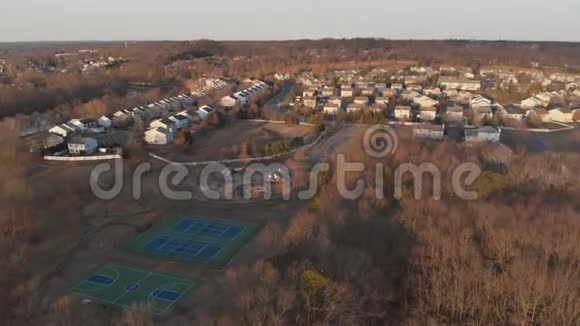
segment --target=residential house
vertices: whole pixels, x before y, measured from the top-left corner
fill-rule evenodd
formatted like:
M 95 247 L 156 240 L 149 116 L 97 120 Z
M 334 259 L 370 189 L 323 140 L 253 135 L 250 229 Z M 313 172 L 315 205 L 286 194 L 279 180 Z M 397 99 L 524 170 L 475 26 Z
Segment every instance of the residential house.
M 362 97 L 356 97 L 353 102 L 357 104 L 365 105 L 368 104 L 368 97 L 364 96 L 360 96 Z
M 404 81 L 405 85 L 417 85 L 425 83 L 427 79 L 427 76 L 423 75 L 412 75 L 410 76 L 405 76 Z
M 78 128 L 82 131 L 83 131 L 88 128 L 86 128 L 86 127 L 80 119 L 71 119 L 67 124 L 76 126 Z
M 149 144 L 168 144 L 173 142 L 174 137 L 173 133 L 166 129 L 167 128 L 158 127 L 154 128 L 145 131 L 144 138 L 145 142 Z
M 314 97 L 306 97 L 304 98 L 303 99 L 303 105 L 306 107 L 314 109 L 316 107 L 316 103 L 317 99 Z
M 364 105 L 353 103 L 352 103 L 347 106 L 347 113 L 356 113 L 362 111 L 362 110 L 364 107 Z
M 53 134 L 59 135 L 65 138 L 70 137 L 81 132 L 81 129 L 77 126 L 72 124 L 67 123 L 59 125 L 53 127 L 48 131 Z
M 201 106 L 198 110 L 198 113 L 203 114 L 201 115 L 205 114 L 206 116 L 214 112 L 216 112 L 216 110 L 212 107 L 208 105 L 203 105 L 205 106 Z
M 448 89 L 454 89 L 470 91 L 479 91 L 481 88 L 481 84 L 479 80 L 475 80 L 463 78 L 449 77 L 445 76 L 441 76 L 438 80 L 438 85 L 441 87 L 445 87 Z
M 170 132 L 170 133 L 175 134 L 176 130 L 177 130 L 176 125 L 176 123 L 172 120 L 168 118 L 165 118 L 161 119 L 155 120 L 150 123 L 150 128 L 163 128 Z
M 399 91 L 403 90 L 404 87 L 403 84 L 399 83 L 395 83 L 391 85 L 391 89 L 397 91 Z
M 423 95 L 424 96 L 420 96 L 413 99 L 413 102 L 417 104 L 422 108 L 434 107 L 438 105 L 440 103 L 439 102 L 428 97 Z
M 113 126 L 118 126 L 116 127 L 125 126 L 132 120 L 132 117 L 126 114 L 124 111 L 120 110 L 121 111 L 116 111 L 113 115 L 112 122 Z
M 491 107 L 492 101 L 489 99 L 480 95 L 473 98 L 469 101 L 469 106 L 472 108 L 478 108 L 487 107 Z
M 411 114 L 411 107 L 409 106 L 396 106 L 394 112 L 396 118 L 400 120 L 410 120 Z
M 431 121 L 435 120 L 436 116 L 436 108 L 434 107 L 421 107 L 420 110 L 420 119 L 423 121 Z
M 328 100 L 327 102 L 329 103 L 338 105 L 340 107 L 342 104 L 342 99 L 339 97 L 335 96 L 331 96 Z
M 495 143 L 500 141 L 501 135 L 501 129 L 497 129 L 491 126 L 485 126 L 479 128 L 470 126 L 465 128 L 464 132 L 466 141 L 485 141 Z
M 380 90 L 380 94 L 384 97 L 389 97 L 389 98 L 394 96 L 396 92 L 395 90 L 391 88 L 388 88 L 381 91 Z
M 444 135 L 444 125 L 438 125 L 426 123 L 413 126 L 413 138 L 433 139 L 438 140 L 443 139 Z
M 184 128 L 188 126 L 189 122 L 189 119 L 186 117 L 182 115 L 177 115 L 167 118 L 171 120 L 175 123 L 176 130 L 179 130 Z
M 390 100 L 390 98 L 388 97 L 377 96 L 379 97 L 375 97 L 375 103 L 383 108 L 387 108 Z
M 322 96 L 327 97 L 333 96 L 334 94 L 334 87 L 326 86 L 322 89 Z
M 77 136 L 72 138 L 67 145 L 69 153 L 75 155 L 79 155 L 92 154 L 96 152 L 98 145 L 97 140 L 89 137 L 81 137 Z
M 429 88 L 424 90 L 424 94 L 430 96 L 438 97 L 442 95 L 441 89 L 437 87 L 435 88 Z
M 561 108 L 557 109 L 553 109 L 548 111 L 549 112 L 549 116 L 552 121 L 554 121 L 566 123 L 570 123 L 574 121 L 573 118 L 573 113 L 572 109 L 566 108 Z
M 241 106 L 245 106 L 249 101 L 249 96 L 246 92 L 242 91 L 241 91 L 234 93 L 233 97 L 236 99 L 238 105 L 239 104 Z
M 351 87 L 343 87 L 341 90 L 341 97 L 346 98 L 354 97 L 353 96 L 353 88 Z
M 111 118 L 110 118 L 106 116 L 101 116 L 97 121 L 98 125 L 106 129 L 110 128 L 112 126 L 112 122 Z
M 452 121 L 459 122 L 463 120 L 463 108 L 459 106 L 454 106 L 450 107 L 447 107 L 445 115 L 446 119 L 446 121 Z
M 552 101 L 552 97 L 556 95 L 548 92 L 542 92 L 544 93 L 537 94 L 524 100 L 520 103 L 523 108 L 532 109 L 538 107 L 542 107 L 544 108 L 550 105 L 551 101 Z
M 380 93 L 381 93 L 387 89 L 387 87 L 386 83 L 376 83 L 375 85 L 375 89 Z
M 236 97 L 229 95 L 221 98 L 220 102 L 221 106 L 230 108 L 235 106 L 238 104 L 238 100 Z
M 333 115 L 337 114 L 339 107 L 338 105 L 330 103 L 326 103 L 328 104 L 325 104 L 323 110 L 325 114 L 328 114 Z
M 375 89 L 370 87 L 366 87 L 361 89 L 361 95 L 365 96 L 369 96 L 373 95 L 375 90 L 373 90 Z

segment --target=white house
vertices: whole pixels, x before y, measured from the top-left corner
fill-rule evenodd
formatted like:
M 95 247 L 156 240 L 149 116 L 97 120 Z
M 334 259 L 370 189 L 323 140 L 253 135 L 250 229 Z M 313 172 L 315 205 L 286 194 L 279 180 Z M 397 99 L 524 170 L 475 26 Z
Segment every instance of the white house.
M 158 127 L 159 128 L 154 128 L 150 129 L 145 132 L 144 140 L 149 144 L 168 144 L 172 142 L 173 140 L 173 133 L 164 128 Z
M 95 139 L 87 137 L 75 137 L 68 142 L 67 146 L 70 154 L 77 155 L 92 154 L 96 152 L 98 145 L 97 141 Z
M 364 96 L 366 97 L 358 97 L 354 98 L 354 103 L 364 105 L 368 104 L 368 97 Z
M 67 124 L 76 126 L 77 127 L 82 131 L 83 131 L 87 128 L 86 127 L 80 119 L 71 119 Z
M 167 118 L 171 120 L 175 123 L 176 130 L 179 130 L 184 128 L 188 126 L 189 122 L 189 119 L 186 117 L 182 115 L 177 115 Z
M 442 87 L 446 87 L 448 89 L 454 89 L 470 91 L 479 91 L 481 88 L 481 83 L 479 80 L 475 80 L 463 78 L 459 78 L 442 76 L 438 80 L 438 85 Z
M 347 113 L 353 113 L 360 112 L 363 108 L 365 106 L 358 104 L 354 103 L 347 105 Z
M 327 97 L 333 96 L 334 94 L 334 87 L 326 86 L 322 89 L 322 96 Z
M 421 120 L 426 121 L 431 121 L 435 120 L 436 116 L 436 108 L 432 107 L 422 107 L 420 110 L 420 116 Z
M 420 96 L 413 99 L 414 103 L 418 104 L 421 108 L 426 108 L 433 107 L 437 106 L 439 102 L 430 98 L 426 96 Z
M 567 108 L 560 108 L 558 109 L 553 109 L 548 111 L 550 119 L 553 121 L 568 123 L 574 122 L 573 121 L 573 112 L 571 109 Z
M 50 133 L 54 134 L 59 135 L 65 138 L 71 136 L 75 134 L 80 133 L 80 129 L 77 126 L 73 125 L 65 124 L 55 126 L 50 129 L 49 130 Z
M 325 114 L 329 114 L 334 115 L 338 112 L 339 106 L 335 104 L 330 103 L 326 103 L 323 109 Z
M 216 111 L 214 108 L 208 105 L 205 105 L 201 107 L 197 110 L 198 114 L 204 118 L 208 115 Z
M 501 129 L 497 129 L 493 127 L 489 126 L 479 127 L 481 128 L 473 127 L 466 127 L 464 131 L 465 135 L 465 141 L 485 141 L 494 143 L 500 141 L 501 135 Z
M 396 106 L 394 112 L 396 118 L 402 120 L 409 120 L 410 118 L 410 114 L 411 110 L 410 106 Z
M 399 91 L 403 89 L 403 84 L 397 83 L 395 83 L 391 85 L 391 89 L 395 91 Z
M 374 93 L 374 88 L 367 87 L 362 89 L 361 90 L 361 95 L 368 96 L 373 95 Z
M 236 98 L 238 104 L 242 106 L 244 106 L 248 103 L 249 99 L 249 97 L 246 92 L 241 91 L 240 92 L 236 92 L 233 96 L 235 98 Z
M 492 103 L 493 102 L 489 99 L 480 95 L 475 97 L 469 101 L 469 104 L 471 108 L 490 107 Z
M 430 124 L 424 123 L 426 124 L 415 125 L 413 128 L 413 138 L 418 138 L 437 139 L 435 140 L 443 139 L 444 135 L 444 125 L 438 125 Z
M 353 91 L 352 87 L 345 87 L 341 89 L 341 97 L 346 98 L 348 98 L 353 96 Z

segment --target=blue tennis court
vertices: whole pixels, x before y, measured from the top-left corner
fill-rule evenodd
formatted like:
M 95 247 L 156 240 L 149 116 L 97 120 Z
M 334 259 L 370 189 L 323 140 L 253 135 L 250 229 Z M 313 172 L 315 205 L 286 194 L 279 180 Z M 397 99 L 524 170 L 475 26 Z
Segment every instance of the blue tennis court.
M 115 280 L 111 277 L 105 275 L 99 274 L 94 274 L 87 279 L 88 282 L 100 285 L 108 285 L 114 282 Z
M 193 264 L 200 263 L 213 268 L 222 268 L 244 244 L 254 237 L 260 227 L 259 224 L 199 216 L 185 216 L 181 215 L 168 219 L 154 228 L 150 229 L 128 243 L 124 247 L 130 251 L 159 259 L 165 259 Z
M 152 239 L 149 243 L 145 245 L 145 249 L 150 251 L 156 254 L 194 261 L 205 262 L 209 261 L 212 257 L 222 250 L 223 246 L 199 241 L 175 238 L 167 236 L 160 236 Z
M 181 295 L 180 293 L 171 290 L 163 289 L 157 289 L 152 292 L 153 297 L 172 302 L 176 301 Z
M 178 232 L 212 237 L 231 240 L 237 237 L 241 233 L 242 229 L 241 227 L 218 222 L 212 222 L 204 220 L 189 218 L 181 220 L 174 225 L 174 230 Z

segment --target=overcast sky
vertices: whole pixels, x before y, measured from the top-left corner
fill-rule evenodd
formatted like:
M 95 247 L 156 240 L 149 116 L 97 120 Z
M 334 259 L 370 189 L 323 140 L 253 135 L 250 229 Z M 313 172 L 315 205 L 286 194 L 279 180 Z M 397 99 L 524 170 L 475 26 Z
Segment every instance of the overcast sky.
M 412 0 L 408 1 L 374 0 L 245 0 L 239 1 L 225 0 L 0 0 L 0 41 L 97 40 L 181 40 L 207 38 L 222 40 L 270 40 L 275 39 L 375 37 L 399 39 L 438 39 L 443 38 L 580 41 L 580 0 Z

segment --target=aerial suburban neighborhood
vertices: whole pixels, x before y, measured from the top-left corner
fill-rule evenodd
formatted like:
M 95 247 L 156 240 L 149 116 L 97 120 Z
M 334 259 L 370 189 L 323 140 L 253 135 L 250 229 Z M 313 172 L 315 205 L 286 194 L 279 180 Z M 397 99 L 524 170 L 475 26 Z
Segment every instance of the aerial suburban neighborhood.
M 538 1 L 434 2 L 289 2 L 178 2 L 36 2 L 7 0 L 0 27 L 0 227 L 0 320 L 2 325 L 123 326 L 184 325 L 291 325 L 306 326 L 339 325 L 493 325 L 524 326 L 580 325 L 580 93 L 580 2 L 548 3 Z

